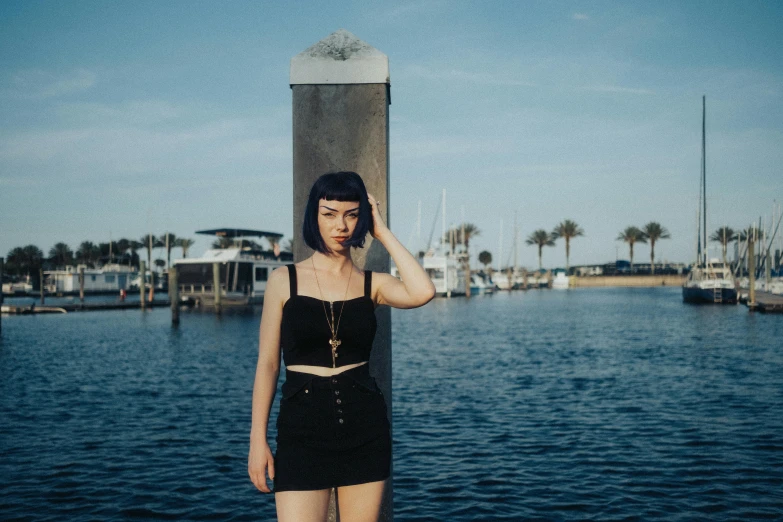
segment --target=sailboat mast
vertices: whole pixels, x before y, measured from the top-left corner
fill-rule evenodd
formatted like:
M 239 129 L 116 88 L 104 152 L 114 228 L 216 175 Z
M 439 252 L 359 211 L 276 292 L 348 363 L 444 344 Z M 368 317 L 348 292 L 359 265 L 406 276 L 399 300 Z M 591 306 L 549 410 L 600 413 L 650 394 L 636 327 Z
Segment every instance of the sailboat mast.
M 703 195 L 703 211 L 702 215 L 703 221 L 703 248 L 704 262 L 706 266 L 708 260 L 707 245 L 707 230 L 706 215 L 707 211 L 706 196 L 706 96 L 703 96 L 703 110 L 702 133 L 702 173 Z
M 516 277 L 517 272 L 517 268 L 519 265 L 518 261 L 519 255 L 519 242 L 518 244 L 519 236 L 519 230 L 517 226 L 517 212 L 515 209 L 514 214 L 514 277 Z
M 446 190 L 444 187 L 442 190 L 442 201 L 441 205 L 442 213 L 442 239 L 441 244 L 442 246 L 444 241 L 447 241 L 446 234 Z M 447 255 L 445 249 L 441 249 L 444 250 L 443 256 Z
M 500 223 L 499 230 L 500 228 L 499 237 L 499 244 L 498 249 L 499 251 L 497 263 L 497 271 L 500 272 L 502 268 L 503 241 L 503 220 L 501 217 Z

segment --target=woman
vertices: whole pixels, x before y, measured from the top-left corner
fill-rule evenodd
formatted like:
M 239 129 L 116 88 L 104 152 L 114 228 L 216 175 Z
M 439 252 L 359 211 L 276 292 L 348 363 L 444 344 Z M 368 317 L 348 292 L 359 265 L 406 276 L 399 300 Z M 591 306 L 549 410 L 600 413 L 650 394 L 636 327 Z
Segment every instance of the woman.
M 374 521 L 378 518 L 385 481 L 390 475 L 391 444 L 385 400 L 369 372 L 368 362 L 376 327 L 374 308 L 382 304 L 402 309 L 422 306 L 434 297 L 434 286 L 423 269 L 382 222 L 378 202 L 368 193 L 359 175 L 350 171 L 322 175 L 311 188 L 302 227 L 305 243 L 315 251 L 311 257 L 294 265 L 275 269 L 267 284 L 260 328 L 259 355 L 253 395 L 251 439 L 248 463 L 249 477 L 260 491 L 269 493 L 266 476 L 273 480 L 278 519 L 282 521 L 326 521 L 331 487 L 336 487 L 341 522 Z M 387 274 L 359 270 L 352 262 L 351 247 L 362 248 L 368 231 L 386 248 L 396 265 L 402 281 Z M 277 385 L 281 350 L 286 367 L 278 420 L 277 451 L 273 458 L 267 439 L 269 413 Z

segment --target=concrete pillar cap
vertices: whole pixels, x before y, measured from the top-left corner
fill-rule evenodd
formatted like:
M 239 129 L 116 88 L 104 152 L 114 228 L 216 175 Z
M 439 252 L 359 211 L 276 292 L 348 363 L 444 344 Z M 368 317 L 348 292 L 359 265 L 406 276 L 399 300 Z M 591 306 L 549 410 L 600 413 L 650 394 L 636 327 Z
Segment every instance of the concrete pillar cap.
M 384 54 L 344 29 L 340 29 L 291 59 L 290 85 L 313 84 L 390 84 L 388 57 Z

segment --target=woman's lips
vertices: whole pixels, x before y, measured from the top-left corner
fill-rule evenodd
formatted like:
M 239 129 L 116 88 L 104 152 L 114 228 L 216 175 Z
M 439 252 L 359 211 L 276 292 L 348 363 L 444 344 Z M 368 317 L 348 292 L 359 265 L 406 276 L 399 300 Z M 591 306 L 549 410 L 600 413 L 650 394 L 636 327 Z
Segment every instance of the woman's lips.
M 341 243 L 347 240 L 349 238 L 346 236 L 342 237 L 333 237 L 337 242 Z

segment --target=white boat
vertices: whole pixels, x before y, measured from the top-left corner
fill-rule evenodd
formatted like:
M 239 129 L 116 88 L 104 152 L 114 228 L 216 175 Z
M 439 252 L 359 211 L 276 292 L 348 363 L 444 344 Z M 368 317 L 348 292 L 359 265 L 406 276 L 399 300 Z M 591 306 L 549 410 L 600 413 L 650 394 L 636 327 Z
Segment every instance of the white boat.
M 494 285 L 489 283 L 485 282 L 483 278 L 476 274 L 471 274 L 471 283 L 470 287 L 471 291 L 471 295 L 481 295 L 494 292 Z
M 689 274 L 682 288 L 683 301 L 690 303 L 713 303 L 720 304 L 737 302 L 737 292 L 734 277 L 731 270 L 722 263 L 716 259 L 708 259 L 707 240 L 706 199 L 706 97 L 703 97 L 702 144 L 700 207 L 700 216 L 697 246 L 697 262 L 692 266 Z
M 763 280 L 756 280 L 754 285 L 756 290 L 770 293 L 778 295 L 783 295 L 783 278 L 772 278 L 768 284 Z M 749 290 L 750 285 L 748 277 L 744 277 L 739 280 L 739 288 L 745 290 Z
M 90 268 L 85 265 L 69 266 L 62 270 L 52 270 L 44 271 L 44 285 L 47 293 L 56 294 L 65 294 L 80 292 L 80 271 L 84 269 L 84 293 L 100 293 L 131 289 L 133 280 L 138 278 L 138 271 L 134 268 L 124 265 L 112 263 L 98 268 Z
M 466 288 L 464 271 L 458 262 L 456 256 L 449 254 L 444 255 L 426 254 L 418 260 L 434 284 L 437 296 L 446 297 L 457 296 L 466 294 Z
M 18 282 L 2 283 L 2 294 L 18 294 L 25 295 L 33 292 L 33 286 L 30 282 L 24 281 L 25 282 Z
M 683 287 L 683 301 L 693 303 L 725 303 L 729 304 L 737 302 L 737 292 L 733 275 L 730 268 L 717 259 L 711 259 L 705 264 L 700 264 L 693 267 L 690 272 Z
M 565 272 L 561 270 L 557 270 L 555 273 L 555 276 L 552 282 L 552 289 L 569 289 L 569 279 Z
M 199 306 L 203 305 L 208 306 L 214 305 L 214 284 L 213 267 L 216 263 L 219 267 L 220 293 L 222 306 L 244 306 L 262 303 L 268 277 L 274 269 L 293 262 L 292 253 L 258 249 L 234 247 L 221 249 L 209 249 L 200 257 L 175 260 L 180 300 L 192 302 Z M 215 229 L 196 233 L 232 238 L 249 237 L 271 237 L 279 240 L 283 234 L 251 230 L 229 229 Z

